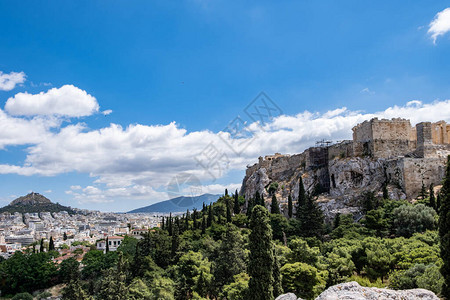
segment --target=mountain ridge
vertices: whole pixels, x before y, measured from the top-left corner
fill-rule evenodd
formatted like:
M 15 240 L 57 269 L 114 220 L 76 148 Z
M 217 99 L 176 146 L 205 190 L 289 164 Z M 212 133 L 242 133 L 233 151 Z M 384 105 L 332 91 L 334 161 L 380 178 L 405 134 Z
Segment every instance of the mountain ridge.
M 187 209 L 192 210 L 196 208 L 200 210 L 204 202 L 207 205 L 216 201 L 221 195 L 207 194 L 203 194 L 198 196 L 192 197 L 182 196 L 162 201 L 143 207 L 131 210 L 126 213 L 166 213 L 183 212 L 187 210 Z

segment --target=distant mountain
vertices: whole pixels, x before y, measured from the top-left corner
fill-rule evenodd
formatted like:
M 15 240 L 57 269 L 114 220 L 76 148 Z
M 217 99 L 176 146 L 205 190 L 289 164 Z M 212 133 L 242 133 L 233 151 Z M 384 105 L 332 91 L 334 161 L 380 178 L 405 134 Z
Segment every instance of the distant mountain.
M 20 197 L 14 200 L 8 205 L 4 207 L 0 208 L 0 213 L 7 212 L 13 213 L 17 212 L 22 213 L 51 212 L 55 212 L 66 211 L 70 214 L 75 214 L 75 211 L 70 207 L 63 206 L 58 203 L 54 203 L 44 196 L 38 193 L 33 192 L 25 196 Z
M 144 207 L 132 210 L 127 213 L 156 213 L 183 212 L 188 209 L 192 211 L 195 207 L 196 208 L 201 211 L 203 203 L 208 205 L 216 201 L 221 195 L 205 194 L 199 196 L 193 197 L 187 197 L 183 196 L 160 202 Z

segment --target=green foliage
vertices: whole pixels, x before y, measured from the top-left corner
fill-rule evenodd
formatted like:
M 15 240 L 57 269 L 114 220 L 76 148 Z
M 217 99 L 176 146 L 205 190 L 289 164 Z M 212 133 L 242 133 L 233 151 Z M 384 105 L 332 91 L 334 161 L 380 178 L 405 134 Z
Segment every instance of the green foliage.
M 292 218 L 293 214 L 293 206 L 292 197 L 289 193 L 288 200 L 288 217 L 291 218 Z
M 317 247 L 310 248 L 307 242 L 300 238 L 295 238 L 288 243 L 289 247 L 291 251 L 287 256 L 289 262 L 291 263 L 300 262 L 308 264 L 316 267 L 319 261 L 320 251 Z
M 149 288 L 141 279 L 137 278 L 135 278 L 127 288 L 127 292 L 126 299 L 129 300 L 152 300 L 153 296 Z
M 272 195 L 271 210 L 271 214 L 278 214 L 282 213 L 280 211 L 279 203 L 278 202 L 275 194 Z
M 288 221 L 285 217 L 280 214 L 270 214 L 270 224 L 272 229 L 273 235 L 273 239 L 276 240 L 283 241 L 285 236 L 285 234 L 288 230 L 289 225 Z
M 329 286 L 337 284 L 346 281 L 346 279 L 352 275 L 355 269 L 355 265 L 352 260 L 352 257 L 350 253 L 350 249 L 348 248 L 338 247 L 340 248 L 334 248 L 333 251 L 328 253 L 326 258 L 327 266 L 327 270 L 329 274 L 327 284 Z
M 14 255 L 0 264 L 0 289 L 3 294 L 14 294 L 20 292 L 33 292 L 34 290 L 46 288 L 56 283 L 54 281 L 58 274 L 56 265 L 51 261 L 52 257 L 50 253 L 45 252 L 33 254 L 34 253 L 25 254 L 17 250 Z
M 299 220 L 300 230 L 299 234 L 304 237 L 314 237 L 321 238 L 323 233 L 324 225 L 324 217 L 322 211 L 316 202 L 312 197 L 307 197 L 306 202 L 304 205 L 298 207 L 297 216 L 298 222 Z
M 105 254 L 99 250 L 92 250 L 84 255 L 82 262 L 84 266 L 82 270 L 82 277 L 85 279 L 91 279 L 98 278 L 104 270 L 108 269 L 115 265 L 117 261 L 117 252 L 109 252 Z
M 367 274 L 370 279 L 375 280 L 379 278 L 383 279 L 389 272 L 392 266 L 393 258 L 390 252 L 384 248 L 379 246 L 377 246 L 366 250 L 367 260 L 367 264 L 365 270 Z
M 80 281 L 71 281 L 70 283 L 66 285 L 62 291 L 62 299 L 65 300 L 79 300 L 81 299 L 92 300 L 92 297 L 88 296 L 88 294 L 82 287 Z
M 384 209 L 380 208 L 377 209 L 368 211 L 365 217 L 362 221 L 362 222 L 365 226 L 365 227 L 373 232 L 375 236 L 382 237 L 387 235 L 389 231 L 389 225 L 388 221 L 384 216 Z
M 442 276 L 439 271 L 439 267 L 433 264 L 428 265 L 420 264 L 416 264 L 410 268 L 406 270 L 400 270 L 394 271 L 390 274 L 389 279 L 389 287 L 396 289 L 405 289 L 422 288 L 430 290 L 437 294 L 441 294 L 442 287 L 444 280 Z
M 439 220 L 439 233 L 441 244 L 440 243 L 441 256 L 443 263 L 441 268 L 441 272 L 445 280 L 442 289 L 442 296 L 450 300 L 450 154 L 447 160 L 446 173 L 441 192 L 441 204 L 439 210 L 440 215 Z
M 253 208 L 250 223 L 251 232 L 249 238 L 249 247 L 250 253 L 249 258 L 248 273 L 250 277 L 249 288 L 250 293 L 248 299 L 265 299 L 269 300 L 273 299 L 273 257 L 272 232 L 269 221 L 268 211 L 263 207 L 258 205 Z
M 20 293 L 15 295 L 15 296 L 10 299 L 12 300 L 33 300 L 33 296 L 30 294 L 26 292 L 22 293 Z
M 242 273 L 235 275 L 233 278 L 233 282 L 223 287 L 222 296 L 227 299 L 232 300 L 245 300 L 248 294 L 248 285 L 250 278 L 247 273 Z
M 276 182 L 272 182 L 269 187 L 268 190 L 269 195 L 273 195 L 278 189 L 279 184 Z
M 419 232 L 423 232 L 427 230 L 433 230 L 436 226 L 436 221 L 435 219 L 436 213 L 433 209 L 422 204 L 414 205 L 409 205 L 405 204 L 393 210 L 394 222 L 394 227 L 395 225 L 397 235 L 401 236 L 410 237 L 414 233 Z
M 80 264 L 77 260 L 72 257 L 61 262 L 59 270 L 59 277 L 61 281 L 65 283 L 69 283 L 70 281 L 74 281 L 79 280 L 81 275 L 80 270 Z
M 190 251 L 180 257 L 176 270 L 176 276 L 177 280 L 176 285 L 176 290 L 177 298 L 184 299 L 188 298 L 192 294 L 194 290 L 199 288 L 198 284 L 200 279 L 205 280 L 207 283 L 210 282 L 211 278 L 210 274 L 211 264 L 208 259 L 204 258 L 202 254 L 198 252 Z M 203 272 L 204 273 L 202 276 L 198 276 Z M 206 274 L 208 274 L 206 279 L 205 276 Z
M 307 264 L 299 262 L 284 265 L 281 269 L 282 279 L 282 285 L 285 292 L 292 292 L 298 296 L 308 299 L 312 299 L 314 296 L 314 288 L 320 281 L 317 270 L 316 268 Z

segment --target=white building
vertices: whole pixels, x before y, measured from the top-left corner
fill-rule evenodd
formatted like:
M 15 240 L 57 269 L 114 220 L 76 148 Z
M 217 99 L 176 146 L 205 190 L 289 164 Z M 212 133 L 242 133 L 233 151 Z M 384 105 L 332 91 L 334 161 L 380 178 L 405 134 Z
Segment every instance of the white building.
M 116 251 L 117 249 L 120 245 L 122 243 L 123 237 L 119 236 L 110 236 L 105 240 L 103 239 L 98 241 L 97 244 L 97 249 L 100 250 L 106 251 L 106 243 L 108 240 L 109 251 Z

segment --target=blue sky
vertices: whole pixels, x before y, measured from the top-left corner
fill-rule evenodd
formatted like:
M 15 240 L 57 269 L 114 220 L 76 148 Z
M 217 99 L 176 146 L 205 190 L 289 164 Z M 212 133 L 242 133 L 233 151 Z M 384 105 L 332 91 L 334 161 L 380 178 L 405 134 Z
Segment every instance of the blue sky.
M 0 126 L 0 205 L 5 205 L 11 200 L 32 190 L 44 194 L 54 201 L 77 207 L 105 210 L 125 211 L 167 198 L 167 184 L 180 174 L 193 174 L 201 183 L 203 192 L 219 192 L 225 187 L 238 188 L 247 165 L 256 162 L 258 156 L 277 152 L 297 154 L 320 138 L 342 139 L 351 137 L 351 127 L 362 120 L 374 116 L 411 118 L 412 123 L 425 120 L 450 120 L 450 8 L 449 1 L 411 1 L 407 3 L 392 1 L 263 1 L 251 3 L 246 1 L 45 1 L 0 1 L 0 79 Z M 238 116 L 245 116 L 244 108 L 263 90 L 282 111 L 263 127 L 253 124 L 255 139 L 249 141 L 249 146 L 237 154 L 228 144 L 221 144 L 220 132 Z M 198 163 L 198 158 L 209 145 L 229 159 L 221 171 L 213 176 Z

